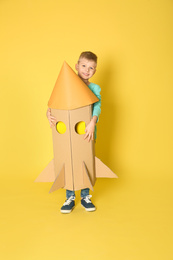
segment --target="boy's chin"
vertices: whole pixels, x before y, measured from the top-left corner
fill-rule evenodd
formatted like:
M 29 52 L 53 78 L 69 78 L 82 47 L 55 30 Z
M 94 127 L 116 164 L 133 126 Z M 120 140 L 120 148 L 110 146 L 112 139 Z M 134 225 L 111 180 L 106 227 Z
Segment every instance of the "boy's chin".
M 90 77 L 87 77 L 86 75 L 86 77 L 82 75 L 83 76 L 78 76 L 83 80 L 89 80 Z

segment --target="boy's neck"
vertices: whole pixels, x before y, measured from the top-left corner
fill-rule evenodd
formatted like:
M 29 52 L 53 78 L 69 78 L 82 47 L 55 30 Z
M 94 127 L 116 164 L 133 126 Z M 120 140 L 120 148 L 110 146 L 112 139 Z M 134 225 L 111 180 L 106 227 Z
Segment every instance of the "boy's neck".
M 82 79 L 84 83 L 88 86 L 90 83 L 88 80 L 84 80 Z
M 82 78 L 78 75 L 84 83 L 88 86 L 90 83 L 86 78 L 86 80 Z

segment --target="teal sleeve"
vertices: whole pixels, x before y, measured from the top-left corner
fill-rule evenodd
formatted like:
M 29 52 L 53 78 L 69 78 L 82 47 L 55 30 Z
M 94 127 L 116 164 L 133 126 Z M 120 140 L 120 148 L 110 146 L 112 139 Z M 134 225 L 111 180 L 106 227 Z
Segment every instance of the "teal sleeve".
M 93 111 L 92 115 L 95 116 L 97 116 L 98 117 L 97 121 L 98 121 L 100 113 L 101 113 L 101 96 L 100 91 L 101 93 L 101 88 L 97 85 L 95 85 L 93 90 L 94 94 L 98 97 L 99 101 L 93 104 Z

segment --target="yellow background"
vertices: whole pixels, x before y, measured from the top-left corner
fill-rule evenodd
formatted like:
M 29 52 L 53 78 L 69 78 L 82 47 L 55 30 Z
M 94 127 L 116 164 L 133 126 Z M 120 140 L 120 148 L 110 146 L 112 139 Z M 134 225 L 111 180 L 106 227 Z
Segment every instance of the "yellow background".
M 20 259 L 24 260 L 47 259 L 76 259 L 161 260 L 173 260 L 172 244 L 173 240 L 173 193 L 172 189 L 173 177 L 173 165 L 172 161 L 173 149 L 173 82 L 172 78 L 173 64 L 173 2 L 169 0 L 106 0 L 92 1 L 66 0 L 62 1 L 44 0 L 0 0 L 0 106 L 1 112 L 0 143 L 1 201 L 0 206 L 1 232 L 0 251 L 1 259 Z M 49 195 L 50 184 L 38 184 L 33 181 L 53 157 L 52 138 L 46 115 L 47 103 L 64 59 L 73 69 L 81 51 L 90 50 L 98 55 L 98 69 L 92 80 L 102 87 L 102 112 L 98 125 L 98 139 L 96 145 L 96 155 L 119 176 L 118 180 L 98 180 L 93 194 L 93 201 L 97 208 L 97 212 L 87 213 L 80 205 L 80 195 L 77 191 L 76 207 L 72 213 L 64 216 L 59 211 L 65 199 L 65 191 L 61 190 Z

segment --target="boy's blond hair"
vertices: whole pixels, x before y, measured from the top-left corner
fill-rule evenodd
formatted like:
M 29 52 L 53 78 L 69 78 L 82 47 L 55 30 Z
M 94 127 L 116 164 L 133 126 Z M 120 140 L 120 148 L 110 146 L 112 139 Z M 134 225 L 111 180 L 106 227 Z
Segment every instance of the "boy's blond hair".
M 83 52 L 80 54 L 78 62 L 79 62 L 81 58 L 85 58 L 89 60 L 93 60 L 97 65 L 97 56 L 93 53 L 89 51 L 84 51 L 86 52 Z

